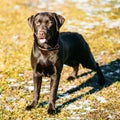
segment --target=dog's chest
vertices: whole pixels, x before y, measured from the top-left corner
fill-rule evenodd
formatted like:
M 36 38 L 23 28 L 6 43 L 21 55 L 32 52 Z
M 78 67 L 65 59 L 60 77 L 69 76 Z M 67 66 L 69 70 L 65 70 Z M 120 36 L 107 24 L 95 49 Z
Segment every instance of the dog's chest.
M 43 76 L 48 76 L 48 77 L 54 74 L 55 72 L 56 67 L 55 66 L 57 58 L 57 56 L 55 55 L 48 54 L 50 55 L 41 55 L 39 59 L 38 58 L 38 63 L 36 69 L 37 73 L 38 72 Z

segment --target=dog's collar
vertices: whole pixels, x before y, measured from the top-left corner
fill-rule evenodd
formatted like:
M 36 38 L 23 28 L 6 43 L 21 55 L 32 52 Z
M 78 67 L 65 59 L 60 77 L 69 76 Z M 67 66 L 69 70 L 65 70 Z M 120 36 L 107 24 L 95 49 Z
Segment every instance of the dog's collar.
M 43 51 L 51 51 L 58 50 L 59 49 L 59 45 L 57 44 L 56 46 L 52 48 L 53 47 L 47 48 L 43 48 L 40 46 L 38 46 L 39 49 Z

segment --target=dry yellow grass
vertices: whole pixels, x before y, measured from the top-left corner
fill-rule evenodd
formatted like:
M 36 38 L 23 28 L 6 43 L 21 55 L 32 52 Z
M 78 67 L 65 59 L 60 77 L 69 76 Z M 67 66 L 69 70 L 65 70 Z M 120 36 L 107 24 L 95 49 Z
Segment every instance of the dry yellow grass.
M 86 39 L 89 44 L 94 55 L 97 61 L 100 64 L 107 81 L 106 85 L 104 87 L 100 87 L 97 83 L 97 77 L 93 71 L 91 74 L 84 74 L 89 72 L 89 69 L 84 69 L 80 66 L 79 76 L 76 80 L 69 82 L 65 80 L 71 71 L 69 67 L 65 66 L 61 76 L 61 80 L 58 93 L 58 99 L 56 103 L 57 107 L 60 111 L 59 113 L 53 116 L 49 116 L 47 113 L 47 103 L 49 96 L 49 79 L 45 78 L 43 81 L 42 92 L 40 102 L 38 106 L 34 109 L 30 111 L 25 111 L 25 107 L 29 102 L 32 98 L 32 74 L 30 64 L 30 53 L 32 45 L 32 32 L 29 27 L 27 23 L 27 18 L 33 14 L 37 12 L 46 11 L 46 8 L 39 8 L 31 5 L 36 1 L 34 0 L 16 1 L 18 0 L 6 1 L 4 0 L 0 2 L 0 68 L 0 120 L 69 120 L 73 119 L 77 120 L 81 119 L 82 120 L 120 120 L 120 60 L 120 26 L 115 26 L 109 27 L 119 19 L 120 7 L 117 8 L 113 6 L 120 4 L 117 0 L 113 2 L 108 2 L 102 6 L 100 6 L 101 2 L 100 0 L 93 2 L 89 1 L 88 4 L 94 6 L 95 10 L 98 8 L 100 9 L 103 7 L 106 11 L 102 10 L 91 13 L 91 17 L 86 11 L 81 8 L 84 3 L 80 4 L 73 3 L 69 0 L 67 0 L 64 4 L 56 3 L 53 4 L 49 1 L 50 6 L 49 7 L 50 11 L 60 12 L 66 19 L 65 23 L 61 29 L 61 31 L 77 31 L 81 33 Z M 109 19 L 108 23 L 104 22 L 104 17 Z M 107 9 L 105 8 L 110 8 L 111 10 Z M 90 6 L 89 10 L 92 8 Z

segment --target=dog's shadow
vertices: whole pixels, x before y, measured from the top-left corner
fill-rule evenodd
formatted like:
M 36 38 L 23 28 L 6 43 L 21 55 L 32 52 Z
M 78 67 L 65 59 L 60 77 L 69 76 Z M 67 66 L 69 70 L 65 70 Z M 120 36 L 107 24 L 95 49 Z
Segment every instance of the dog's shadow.
M 118 60 L 113 61 L 110 63 L 106 65 L 101 66 L 101 69 L 104 74 L 106 81 L 105 85 L 103 86 L 101 86 L 97 83 L 96 79 L 97 75 L 96 74 L 91 78 L 89 79 L 85 82 L 75 87 L 70 89 L 64 93 L 60 94 L 59 93 L 57 99 L 58 99 L 62 98 L 59 96 L 64 96 L 66 94 L 72 94 L 77 91 L 79 91 L 79 90 L 88 86 L 90 86 L 94 88 L 84 94 L 81 95 L 71 99 L 70 100 L 65 102 L 61 105 L 57 106 L 57 112 L 55 113 L 59 113 L 64 106 L 67 105 L 71 104 L 79 99 L 80 99 L 84 96 L 88 94 L 92 94 L 101 90 L 105 87 L 108 87 L 114 83 L 118 81 L 120 81 L 120 59 L 116 59 Z M 40 102 L 39 106 L 43 106 L 48 103 L 46 102 L 48 101 L 45 101 L 41 103 Z M 78 78 L 82 76 L 86 76 L 88 74 L 92 72 L 91 70 L 90 72 L 82 74 L 83 75 L 78 76 Z

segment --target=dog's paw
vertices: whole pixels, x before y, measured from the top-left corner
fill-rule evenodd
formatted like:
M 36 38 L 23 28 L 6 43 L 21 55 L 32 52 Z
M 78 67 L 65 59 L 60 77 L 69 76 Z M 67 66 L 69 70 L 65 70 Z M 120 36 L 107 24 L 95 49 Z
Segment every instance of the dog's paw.
M 54 102 L 52 101 L 53 102 L 49 102 L 48 110 L 48 114 L 54 115 L 56 112 L 56 110 Z
M 70 76 L 66 79 L 69 81 L 73 80 L 77 77 L 71 76 Z
M 26 110 L 32 110 L 30 109 L 35 108 L 38 102 L 38 100 L 33 100 L 31 104 L 26 107 Z
M 32 109 L 33 108 L 35 107 L 31 105 L 29 105 L 26 107 L 26 111 L 27 109 L 28 111 Z
M 56 110 L 48 109 L 48 114 L 53 115 L 56 113 Z

